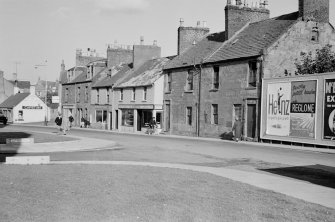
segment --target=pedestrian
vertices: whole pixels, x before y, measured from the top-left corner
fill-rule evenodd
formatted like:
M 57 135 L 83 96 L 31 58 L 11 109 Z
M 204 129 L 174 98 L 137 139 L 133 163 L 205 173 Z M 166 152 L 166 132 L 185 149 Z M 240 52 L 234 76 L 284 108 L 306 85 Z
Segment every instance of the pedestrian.
M 237 115 L 235 118 L 235 121 L 232 129 L 234 137 L 234 139 L 237 143 L 240 139 L 241 141 L 242 133 L 242 123 Z
M 149 123 L 149 135 L 156 133 L 155 132 L 156 124 L 155 117 L 152 117 L 152 118 Z
M 69 127 L 72 128 L 72 124 L 74 120 L 74 119 L 71 113 L 70 112 L 69 119 L 69 125 L 70 123 Z
M 58 115 L 55 120 L 55 122 L 58 128 L 59 132 L 62 132 L 62 127 L 61 129 L 62 125 L 62 117 L 61 113 L 58 113 Z

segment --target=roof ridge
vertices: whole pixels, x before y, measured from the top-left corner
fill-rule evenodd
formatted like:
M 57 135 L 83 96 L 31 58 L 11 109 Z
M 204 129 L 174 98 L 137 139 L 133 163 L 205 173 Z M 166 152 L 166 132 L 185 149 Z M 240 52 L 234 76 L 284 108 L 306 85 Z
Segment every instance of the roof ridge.
M 216 49 L 211 55 L 207 56 L 204 60 L 204 62 L 209 59 L 215 54 L 223 47 L 227 44 L 231 42 L 234 38 L 235 37 L 250 25 L 250 22 L 249 22 L 245 25 L 238 31 L 229 39 L 223 42 L 221 46 Z

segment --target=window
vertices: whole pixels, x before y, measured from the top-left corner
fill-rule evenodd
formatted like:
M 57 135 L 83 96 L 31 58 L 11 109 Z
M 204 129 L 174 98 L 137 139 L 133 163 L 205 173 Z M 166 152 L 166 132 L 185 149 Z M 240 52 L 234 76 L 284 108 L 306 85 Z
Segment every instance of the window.
M 147 87 L 144 87 L 143 92 L 143 100 L 146 101 L 147 99 Z
M 103 122 L 102 111 L 103 110 L 96 110 L 96 123 L 102 122 L 101 123 Z
M 186 123 L 191 126 L 192 124 L 192 107 L 187 107 L 186 110 Z
M 191 70 L 189 70 L 187 76 L 187 83 L 186 90 L 188 91 L 192 91 L 193 89 L 193 71 Z
M 99 96 L 100 93 L 98 88 L 96 92 L 97 92 L 96 104 L 99 104 L 100 100 L 99 102 L 100 98 L 100 94 Z
M 172 76 L 171 72 L 167 74 L 167 90 L 166 88 L 167 92 L 171 92 L 172 88 L 172 84 L 171 86 L 172 82 Z
M 123 89 L 120 89 L 120 101 L 123 101 Z
M 78 104 L 80 101 L 80 87 L 78 87 L 77 90 L 77 99 L 76 97 Z
M 65 90 L 65 101 L 67 104 L 69 97 L 69 90 L 67 87 Z
M 248 83 L 248 87 L 256 87 L 256 80 L 258 68 L 257 67 L 257 61 L 253 61 L 249 62 L 249 70 Z
M 219 89 L 219 67 L 215 66 L 217 67 L 212 68 L 214 69 L 213 82 L 213 89 Z
M 124 109 L 126 110 L 122 110 L 122 126 L 133 126 L 134 124 L 134 110 L 130 109 Z
M 132 101 L 135 101 L 136 99 L 136 89 L 134 88 L 132 88 Z
M 107 98 L 106 99 L 108 105 L 110 102 L 110 89 L 108 88 L 106 88 L 106 96 Z
M 218 123 L 218 104 L 212 104 L 212 124 L 213 124 L 217 125 Z
M 86 86 L 85 89 L 85 102 L 88 102 L 88 86 Z

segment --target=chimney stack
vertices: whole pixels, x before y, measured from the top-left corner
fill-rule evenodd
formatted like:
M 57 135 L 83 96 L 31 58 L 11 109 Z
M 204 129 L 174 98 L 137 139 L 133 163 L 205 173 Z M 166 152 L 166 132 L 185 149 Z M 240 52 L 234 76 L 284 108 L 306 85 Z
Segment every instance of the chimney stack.
M 236 5 L 234 5 L 228 0 L 227 5 L 225 8 L 225 23 L 226 29 L 225 27 L 226 40 L 230 39 L 232 36 L 247 24 L 249 23 L 261 21 L 270 18 L 270 12 L 269 10 L 265 8 L 255 7 L 250 7 L 246 6 L 246 3 L 242 4 L 242 0 L 238 1 L 236 0 Z
M 178 55 L 179 55 L 185 51 L 188 48 L 192 46 L 194 42 L 196 43 L 206 35 L 208 34 L 210 30 L 205 26 L 207 25 L 206 22 L 203 22 L 203 27 L 201 27 L 201 23 L 202 22 L 198 21 L 196 27 L 188 27 L 180 26 L 178 29 Z
M 155 45 L 147 45 L 141 44 L 139 45 L 134 45 L 133 48 L 133 68 L 136 69 L 146 62 L 152 59 L 160 58 L 161 56 L 161 49 L 159 46 Z
M 144 45 L 144 36 L 141 36 L 140 39 L 140 45 Z
M 184 26 L 184 22 L 183 18 L 180 18 L 180 27 L 183 27 Z
M 299 0 L 299 17 L 301 17 L 303 21 L 307 21 L 311 20 L 316 22 L 329 23 L 329 4 L 330 6 L 329 0 Z

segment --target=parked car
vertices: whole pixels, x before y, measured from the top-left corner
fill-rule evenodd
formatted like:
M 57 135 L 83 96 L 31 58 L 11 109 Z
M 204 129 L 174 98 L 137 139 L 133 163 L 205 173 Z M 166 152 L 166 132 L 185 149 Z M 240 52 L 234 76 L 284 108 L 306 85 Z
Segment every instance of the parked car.
M 2 114 L 0 114 L 0 122 L 1 122 L 5 125 L 6 125 L 8 120 L 7 117 Z

